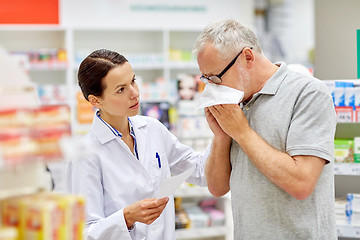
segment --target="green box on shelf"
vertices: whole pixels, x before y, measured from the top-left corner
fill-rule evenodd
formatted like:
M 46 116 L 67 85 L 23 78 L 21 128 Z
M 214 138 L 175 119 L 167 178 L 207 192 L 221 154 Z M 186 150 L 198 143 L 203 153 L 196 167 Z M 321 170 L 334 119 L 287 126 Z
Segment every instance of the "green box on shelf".
M 334 142 L 334 161 L 337 162 L 354 162 L 354 140 L 352 139 L 335 139 Z
M 360 137 L 355 137 L 354 140 L 354 162 L 356 163 L 360 163 Z

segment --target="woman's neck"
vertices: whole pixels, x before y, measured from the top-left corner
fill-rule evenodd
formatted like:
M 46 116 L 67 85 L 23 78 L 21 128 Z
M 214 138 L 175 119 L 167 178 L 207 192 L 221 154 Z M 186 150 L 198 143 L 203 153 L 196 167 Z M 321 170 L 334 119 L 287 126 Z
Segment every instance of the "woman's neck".
M 101 109 L 100 111 L 100 117 L 114 128 L 120 132 L 124 137 L 124 135 L 128 135 L 130 134 L 128 117 L 118 116 L 111 115 L 104 112 L 101 112 Z

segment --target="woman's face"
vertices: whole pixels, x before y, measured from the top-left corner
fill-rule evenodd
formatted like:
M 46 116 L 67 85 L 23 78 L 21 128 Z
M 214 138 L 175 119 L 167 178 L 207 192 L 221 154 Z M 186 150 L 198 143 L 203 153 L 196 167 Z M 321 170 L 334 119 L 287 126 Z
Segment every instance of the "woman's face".
M 139 91 L 138 86 L 135 80 L 135 75 L 129 63 L 125 61 L 125 63 L 114 68 L 110 70 L 106 76 L 102 81 L 104 88 L 103 94 L 99 99 L 101 106 L 101 115 L 109 115 L 113 117 L 127 117 L 137 115 L 139 111 Z

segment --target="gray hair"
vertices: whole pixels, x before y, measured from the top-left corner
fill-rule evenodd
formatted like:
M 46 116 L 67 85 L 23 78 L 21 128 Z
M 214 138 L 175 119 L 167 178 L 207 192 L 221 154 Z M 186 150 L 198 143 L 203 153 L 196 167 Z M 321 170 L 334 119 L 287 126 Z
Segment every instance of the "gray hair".
M 243 47 L 253 47 L 254 50 L 262 54 L 260 43 L 255 34 L 250 28 L 246 26 L 239 22 L 232 19 L 225 19 L 206 26 L 195 42 L 193 50 L 193 53 L 196 57 L 198 54 L 205 46 L 208 43 L 212 44 L 221 56 L 225 59 L 230 58 L 237 54 Z

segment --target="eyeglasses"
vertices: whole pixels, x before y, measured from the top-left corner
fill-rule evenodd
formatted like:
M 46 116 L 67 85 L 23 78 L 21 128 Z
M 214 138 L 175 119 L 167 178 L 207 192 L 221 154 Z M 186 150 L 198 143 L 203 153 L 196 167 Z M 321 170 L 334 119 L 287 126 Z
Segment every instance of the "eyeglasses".
M 200 78 L 200 80 L 206 84 L 210 81 L 217 84 L 221 83 L 222 81 L 221 77 L 233 66 L 237 59 L 241 54 L 246 47 L 244 47 L 236 56 L 225 68 L 220 74 L 211 76 L 202 75 Z M 253 47 L 250 47 L 250 49 L 253 49 Z

